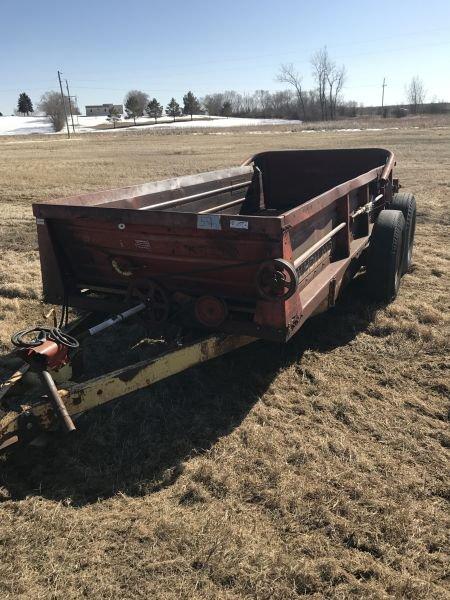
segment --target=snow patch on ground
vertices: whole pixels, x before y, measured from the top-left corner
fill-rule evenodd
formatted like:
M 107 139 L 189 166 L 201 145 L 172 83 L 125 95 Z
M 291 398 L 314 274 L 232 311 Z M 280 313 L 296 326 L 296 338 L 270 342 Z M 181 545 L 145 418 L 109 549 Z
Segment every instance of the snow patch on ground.
M 178 120 L 174 122 L 171 117 L 161 117 L 156 125 L 149 119 L 144 117 L 136 119 L 137 126 L 135 128 L 132 121 L 128 121 L 131 127 L 111 129 L 95 129 L 98 125 L 110 124 L 105 116 L 96 116 L 92 117 L 78 116 L 74 117 L 76 133 L 123 131 L 147 129 L 169 129 L 210 128 L 221 128 L 276 125 L 299 125 L 300 121 L 276 119 L 260 119 L 227 117 L 207 117 L 200 115 L 194 116 L 194 120 Z M 6 116 L 0 118 L 0 135 L 52 134 L 54 133 L 49 117 L 41 116 Z M 59 134 L 65 134 L 65 127 Z M 70 130 L 72 130 L 69 119 Z
M 36 117 L 32 116 L 28 117 L 14 116 L 4 116 L 0 118 L 0 135 L 23 135 L 36 133 L 43 134 L 53 133 L 53 127 L 48 117 Z
M 210 117 L 203 115 L 194 115 L 193 121 L 189 119 L 173 121 L 172 117 L 161 117 L 156 124 L 147 118 L 144 117 L 136 119 L 136 127 L 132 126 L 125 128 L 116 128 L 116 131 L 125 131 L 131 129 L 145 130 L 146 129 L 154 129 L 158 130 L 167 129 L 213 128 L 247 127 L 252 126 L 279 125 L 299 125 L 301 121 L 292 120 L 272 119 L 239 118 L 235 117 Z M 105 117 L 79 117 L 80 131 L 101 131 L 105 132 L 114 131 L 114 129 L 101 130 L 91 129 L 97 125 L 108 122 Z M 92 119 L 101 119 L 101 121 L 94 122 L 90 121 Z M 127 122 L 132 125 L 132 121 Z
M 172 117 L 161 117 L 156 125 L 147 117 L 136 118 L 136 126 L 133 125 L 133 121 L 127 121 L 128 127 L 105 129 L 95 129 L 100 125 L 112 126 L 105 116 L 95 116 L 91 117 L 81 116 L 74 116 L 75 128 L 76 133 L 90 133 L 95 132 L 99 133 L 122 132 L 133 130 L 142 130 L 153 129 L 157 130 L 174 129 L 222 129 L 240 127 L 261 127 L 275 125 L 300 126 L 302 122 L 294 120 L 245 118 L 231 117 L 210 117 L 203 115 L 196 115 L 192 121 L 190 119 L 173 121 Z M 33 134 L 55 134 L 49 118 L 44 116 L 32 116 L 28 117 L 16 116 L 5 116 L 0 118 L 0 135 L 7 135 L 11 136 Z M 384 128 L 304 129 L 295 129 L 303 133 L 344 132 L 375 131 L 381 131 L 387 129 L 398 129 L 398 127 L 388 127 Z M 210 132 L 214 135 L 231 135 L 231 132 Z M 263 134 L 263 131 L 250 131 L 247 133 L 255 135 Z M 66 135 L 66 128 L 55 135 Z M 70 124 L 70 132 L 72 128 Z

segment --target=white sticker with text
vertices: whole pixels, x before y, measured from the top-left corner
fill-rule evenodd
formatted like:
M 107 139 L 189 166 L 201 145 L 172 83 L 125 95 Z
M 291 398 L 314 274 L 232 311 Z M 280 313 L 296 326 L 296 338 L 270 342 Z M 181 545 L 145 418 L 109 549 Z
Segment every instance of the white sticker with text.
M 197 228 L 200 229 L 221 230 L 221 223 L 219 215 L 203 215 L 199 214 L 197 218 Z
M 230 228 L 241 229 L 248 229 L 249 225 L 249 222 L 244 220 L 232 220 L 234 219 L 230 220 Z

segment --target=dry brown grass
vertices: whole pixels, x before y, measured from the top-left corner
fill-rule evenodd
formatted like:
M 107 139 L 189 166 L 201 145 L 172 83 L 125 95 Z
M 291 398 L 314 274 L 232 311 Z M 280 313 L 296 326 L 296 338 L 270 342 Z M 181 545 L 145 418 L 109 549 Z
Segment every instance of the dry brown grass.
M 68 141 L 52 138 L 0 141 L 1 169 L 0 341 L 5 349 L 10 331 L 39 316 L 39 273 L 30 203 L 36 199 L 116 186 L 236 164 L 252 153 L 265 148 L 386 146 L 396 151 L 400 181 L 417 196 L 419 211 L 414 270 L 404 278 L 399 298 L 388 307 L 368 306 L 357 280 L 334 310 L 311 321 L 286 347 L 261 342 L 84 416 L 73 439 L 54 439 L 46 449 L 26 448 L 0 460 L 0 588 L 3 598 L 43 599 L 110 598 L 288 599 L 304 595 L 316 598 L 447 598 L 450 590 L 446 587 L 448 507 L 448 361 L 446 327 L 448 308 L 448 211 L 450 147 L 448 127 L 375 132 L 306 134 L 265 130 L 256 136 L 241 131 L 221 137 L 211 132 L 200 135 L 99 134 Z

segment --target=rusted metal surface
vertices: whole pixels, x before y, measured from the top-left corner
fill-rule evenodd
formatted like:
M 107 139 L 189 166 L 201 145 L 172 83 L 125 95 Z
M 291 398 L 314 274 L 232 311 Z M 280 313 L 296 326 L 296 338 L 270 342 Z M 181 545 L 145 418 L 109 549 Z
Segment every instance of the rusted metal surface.
M 247 187 L 251 184 L 251 179 L 243 182 L 217 188 L 205 191 L 175 199 L 147 205 L 148 206 L 141 206 L 138 210 L 148 210 L 165 209 L 192 203 L 197 200 L 208 198 L 237 190 L 241 190 L 242 188 Z
M 345 274 L 356 269 L 363 248 L 368 245 L 372 221 L 392 196 L 394 156 L 389 150 L 371 148 L 344 150 L 295 150 L 262 152 L 235 168 L 37 204 L 33 208 L 37 221 L 45 297 L 49 302 L 60 303 L 65 296 L 73 307 L 120 312 L 135 304 L 147 281 L 160 286 L 168 301 L 168 314 L 181 309 L 175 299 L 179 293 L 191 299 L 192 307 L 200 297 L 215 297 L 225 309 L 214 319 L 217 329 L 229 333 L 243 333 L 274 340 L 287 340 L 327 298 L 329 284 L 323 285 L 322 277 L 335 277 L 337 296 Z M 291 267 L 261 271 L 261 265 L 283 260 Z M 290 269 L 297 273 L 294 294 L 277 292 L 290 287 Z M 197 311 L 198 321 L 209 322 L 205 312 Z M 194 310 L 190 315 L 195 324 L 196 318 Z M 212 303 L 207 310 L 220 307 Z M 272 289 L 273 297 L 263 291 Z
M 50 374 L 47 370 L 43 370 L 41 373 L 42 380 L 47 388 L 50 400 L 54 410 L 64 429 L 68 433 L 74 431 L 76 428 L 69 414 L 66 406 Z
M 346 223 L 341 223 L 332 230 L 312 246 L 294 261 L 294 266 L 297 270 L 302 265 L 321 248 L 337 234 L 341 230 L 346 227 Z
M 73 420 L 76 416 L 102 404 L 144 388 L 198 364 L 202 363 L 257 341 L 254 337 L 229 335 L 211 335 L 200 340 L 154 358 L 130 365 L 107 374 L 80 384 L 70 384 L 66 388 L 58 389 L 52 383 L 51 376 L 46 382 L 51 387 L 51 399 L 44 396 L 30 400 L 25 404 L 14 399 L 5 398 L 0 406 L 0 451 L 16 441 L 26 441 L 30 436 L 52 428 L 57 424 L 59 410 L 68 430 L 73 430 Z

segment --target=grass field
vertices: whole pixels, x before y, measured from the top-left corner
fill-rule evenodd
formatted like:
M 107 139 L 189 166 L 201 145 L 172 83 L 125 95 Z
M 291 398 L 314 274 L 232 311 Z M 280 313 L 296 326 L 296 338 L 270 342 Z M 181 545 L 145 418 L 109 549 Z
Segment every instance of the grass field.
M 40 276 L 31 203 L 39 199 L 135 183 L 238 164 L 261 149 L 378 146 L 390 148 L 396 153 L 401 184 L 417 196 L 418 214 L 414 267 L 404 278 L 398 299 L 386 308 L 367 304 L 359 282 L 354 282 L 335 309 L 310 321 L 286 347 L 261 342 L 90 413 L 78 421 L 79 431 L 71 438 L 55 439 L 45 448 L 25 448 L 0 459 L 0 592 L 4 599 L 146 598 L 177 599 L 289 599 L 306 595 L 313 598 L 448 598 L 448 429 L 448 202 L 450 191 L 450 123 L 422 122 L 420 128 L 378 131 L 303 133 L 276 129 L 251 132 L 157 134 L 140 132 L 82 135 L 68 142 L 62 138 L 5 139 L 0 141 L 0 348 L 7 351 L 11 332 L 40 318 Z

